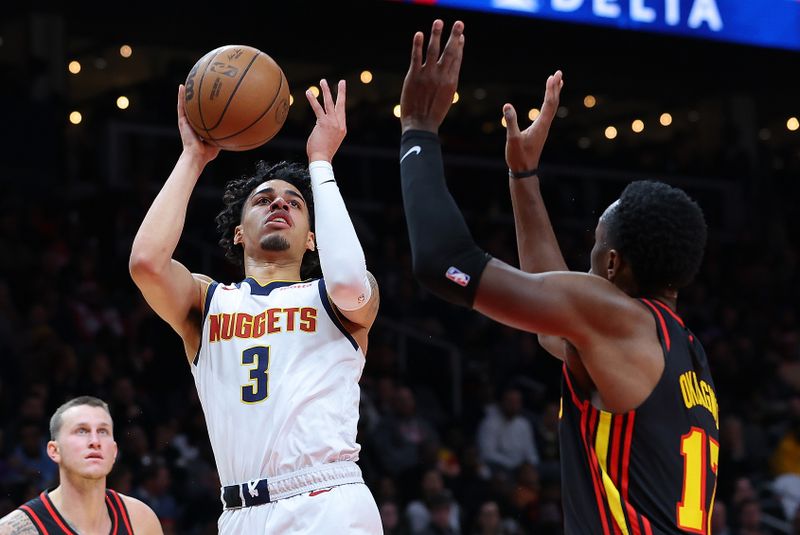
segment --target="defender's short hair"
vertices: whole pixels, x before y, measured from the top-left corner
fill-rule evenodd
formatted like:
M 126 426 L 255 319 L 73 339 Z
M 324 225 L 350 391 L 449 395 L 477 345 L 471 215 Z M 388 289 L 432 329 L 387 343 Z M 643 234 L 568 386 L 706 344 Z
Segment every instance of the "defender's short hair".
M 699 205 L 682 190 L 658 181 L 634 181 L 624 189 L 615 208 L 608 213 L 606 221 L 609 246 L 618 250 L 622 257 L 630 264 L 640 291 L 645 294 L 665 289 L 679 289 L 691 283 L 701 266 L 707 239 L 707 228 L 703 213 Z
M 78 406 L 84 406 L 99 407 L 103 409 L 111 416 L 107 403 L 100 399 L 92 396 L 81 396 L 70 400 L 61 405 L 55 412 L 51 418 L 49 428 L 51 441 L 56 439 L 63 423 L 63 414 L 69 409 Z

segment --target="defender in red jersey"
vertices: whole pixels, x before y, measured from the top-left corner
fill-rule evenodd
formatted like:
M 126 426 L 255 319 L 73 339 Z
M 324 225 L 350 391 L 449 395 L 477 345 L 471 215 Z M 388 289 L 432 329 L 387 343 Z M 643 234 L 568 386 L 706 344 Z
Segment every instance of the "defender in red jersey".
M 47 446 L 48 455 L 59 467 L 59 486 L 43 492 L 0 520 L 0 535 L 16 535 L 103 534 L 126 535 L 132 534 L 161 535 L 163 531 L 154 512 L 141 501 L 106 488 L 106 478 L 113 466 L 117 453 L 117 445 L 113 437 L 113 423 L 106 403 L 96 397 L 82 396 L 68 401 L 56 410 L 50 422 L 51 439 Z
M 414 36 L 411 63 L 401 95 L 401 180 L 415 275 L 428 290 L 453 303 L 472 308 L 506 325 L 539 334 L 542 345 L 564 362 L 560 429 L 563 504 L 566 534 L 649 535 L 680 533 L 709 534 L 719 454 L 717 401 L 704 350 L 677 314 L 677 291 L 692 281 L 702 261 L 707 231 L 702 209 L 681 190 L 660 182 L 642 181 L 630 183 L 597 222 L 590 273 L 569 272 L 560 252 L 539 191 L 537 166 L 556 109 L 562 82 L 560 71 L 548 79 L 544 106 L 536 122 L 520 133 L 512 105 L 506 104 L 503 111 L 508 125 L 506 151 L 516 223 L 521 270 L 505 264 L 478 248 L 446 187 L 438 130 L 451 105 L 457 83 L 464 44 L 463 23 L 457 21 L 441 54 L 440 44 L 443 22 L 436 20 L 425 57 L 422 32 Z M 446 275 L 452 268 L 465 275 L 466 285 L 453 284 Z

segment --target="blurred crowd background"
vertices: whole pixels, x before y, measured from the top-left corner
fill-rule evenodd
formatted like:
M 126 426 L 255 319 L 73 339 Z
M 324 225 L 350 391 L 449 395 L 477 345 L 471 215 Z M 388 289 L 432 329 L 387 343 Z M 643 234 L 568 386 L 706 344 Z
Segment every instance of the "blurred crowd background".
M 566 73 L 562 105 L 543 156 L 542 190 L 570 269 L 586 271 L 597 217 L 631 179 L 656 178 L 685 188 L 705 210 L 711 236 L 700 275 L 680 296 L 678 312 L 707 348 L 720 406 L 720 470 L 713 521 L 715 535 L 800 534 L 800 225 L 796 220 L 800 188 L 800 133 L 786 129 L 786 118 L 800 114 L 787 77 L 798 54 L 586 28 L 392 3 L 339 8 L 353 23 L 327 28 L 331 5 L 319 13 L 318 26 L 275 18 L 244 29 L 229 25 L 212 35 L 155 19 L 135 28 L 148 14 L 92 28 L 65 11 L 14 11 L 0 25 L 0 63 L 10 75 L 0 87 L 7 108 L 0 165 L 0 517 L 57 481 L 57 468 L 45 455 L 48 418 L 62 401 L 82 393 L 100 397 L 110 403 L 120 454 L 108 486 L 148 502 L 170 534 L 215 534 L 220 505 L 219 484 L 203 416 L 180 340 L 148 307 L 127 274 L 128 253 L 137 227 L 180 152 L 174 110 L 176 89 L 196 59 L 212 46 L 243 41 L 273 53 L 286 72 L 296 99 L 282 133 L 264 147 L 244 153 L 224 153 L 208 167 L 192 199 L 177 259 L 223 283 L 241 280 L 243 274 L 225 261 L 213 226 L 225 181 L 253 171 L 256 159 L 305 161 L 304 142 L 314 123 L 301 89 L 323 77 L 348 79 L 348 137 L 333 166 L 383 298 L 361 383 L 360 466 L 381 510 L 386 534 L 561 534 L 558 422 L 560 363 L 540 349 L 535 336 L 507 328 L 431 297 L 413 281 L 399 189 L 399 124 L 390 111 L 399 96 L 413 30 L 427 29 L 434 17 L 465 19 L 467 40 L 460 98 L 441 130 L 449 183 L 479 245 L 497 258 L 518 265 L 504 160 L 500 105 L 509 100 L 521 110 L 540 105 L 547 73 L 559 67 Z M 77 57 L 94 81 L 79 81 L 66 68 Z M 646 66 L 624 56 L 634 46 L 650 57 Z M 123 42 L 134 48 L 127 65 L 114 55 Z M 648 125 L 638 137 L 627 126 L 638 116 Z M 654 121 L 666 110 L 675 118 L 669 130 Z M 371 61 L 375 81 L 363 84 L 360 73 Z M 602 134 L 609 124 L 617 124 L 621 134 L 613 141 Z M 123 91 L 131 102 L 127 111 L 113 104 Z M 84 120 L 75 126 L 66 117 L 79 109 Z M 285 17 L 302 17 L 300 10 L 287 9 Z M 584 104 L 591 90 L 597 107 Z

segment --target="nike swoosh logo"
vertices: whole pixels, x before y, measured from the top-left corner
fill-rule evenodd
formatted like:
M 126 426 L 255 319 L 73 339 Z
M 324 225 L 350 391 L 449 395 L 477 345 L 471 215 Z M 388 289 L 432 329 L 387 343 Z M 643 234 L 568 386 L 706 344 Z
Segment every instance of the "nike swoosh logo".
M 408 156 L 413 153 L 417 154 L 417 155 L 421 153 L 421 147 L 417 145 L 416 145 L 414 146 L 413 146 L 401 157 L 400 162 L 402 163 L 403 160 Z

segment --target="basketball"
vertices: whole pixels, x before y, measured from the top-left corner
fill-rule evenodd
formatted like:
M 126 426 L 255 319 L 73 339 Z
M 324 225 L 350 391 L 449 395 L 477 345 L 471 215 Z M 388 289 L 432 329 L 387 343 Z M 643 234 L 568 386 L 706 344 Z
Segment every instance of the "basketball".
M 289 89 L 287 80 L 280 66 L 268 55 L 253 47 L 241 45 L 228 45 L 216 49 L 201 57 L 188 74 L 185 85 L 185 111 L 189 124 L 202 139 L 223 149 L 233 151 L 249 150 L 261 146 L 275 136 L 284 124 L 289 108 Z

